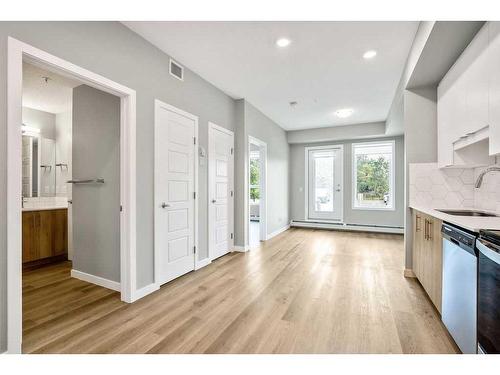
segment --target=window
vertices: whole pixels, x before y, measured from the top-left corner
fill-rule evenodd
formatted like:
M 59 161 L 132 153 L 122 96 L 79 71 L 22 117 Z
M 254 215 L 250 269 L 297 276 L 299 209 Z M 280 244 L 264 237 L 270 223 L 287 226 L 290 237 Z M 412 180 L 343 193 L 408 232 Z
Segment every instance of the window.
M 251 151 L 250 154 L 250 196 L 251 204 L 259 204 L 260 198 L 260 155 L 259 151 Z
M 386 210 L 394 210 L 394 157 L 395 141 L 385 142 L 375 142 L 357 143 L 352 145 L 353 163 L 353 208 L 363 209 Z

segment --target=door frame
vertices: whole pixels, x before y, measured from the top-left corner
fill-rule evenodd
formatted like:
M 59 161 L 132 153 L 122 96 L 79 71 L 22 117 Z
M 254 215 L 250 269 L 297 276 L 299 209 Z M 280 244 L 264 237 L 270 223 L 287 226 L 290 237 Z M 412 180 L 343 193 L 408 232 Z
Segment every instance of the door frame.
M 22 225 L 21 221 L 22 213 L 21 199 L 22 193 L 21 171 L 22 123 L 22 96 L 23 74 L 22 67 L 23 61 L 41 65 L 61 75 L 73 77 L 90 86 L 120 97 L 121 105 L 120 132 L 120 196 L 122 208 L 120 219 L 120 282 L 121 300 L 130 303 L 137 299 L 136 280 L 136 91 L 129 88 L 11 37 L 8 37 L 7 76 L 7 225 L 7 345 L 8 353 L 21 353 L 22 329 Z
M 344 223 L 344 192 L 345 188 L 344 167 L 344 144 L 330 144 L 332 145 L 312 146 L 308 147 L 304 147 L 305 152 L 304 167 L 305 174 L 304 187 L 305 220 L 306 221 L 316 222 L 333 223 Z M 315 219 L 309 217 L 309 151 L 314 150 L 329 149 L 333 148 L 340 150 L 341 156 L 341 164 L 340 166 L 342 183 L 341 184 L 340 201 L 341 199 L 340 214 L 340 219 Z
M 234 248 L 234 132 L 209 121 L 208 140 L 208 197 L 207 202 L 208 224 L 208 258 L 210 263 L 213 259 L 213 245 L 210 239 L 210 235 L 214 228 L 214 224 L 211 219 L 210 210 L 212 206 L 210 202 L 214 194 L 213 188 L 211 182 L 211 174 L 213 171 L 211 167 L 211 159 L 213 156 L 210 151 L 212 148 L 214 140 L 211 136 L 210 130 L 214 129 L 230 135 L 232 139 L 232 146 L 233 151 L 231 157 L 232 161 L 229 169 L 230 177 L 230 189 L 232 194 L 229 198 L 230 202 L 229 207 L 229 227 L 230 231 L 233 235 L 229 240 L 229 253 Z
M 193 240 L 196 251 L 194 255 L 194 270 L 201 268 L 204 260 L 199 261 L 198 231 L 199 210 L 198 205 L 199 201 L 198 176 L 198 166 L 199 162 L 198 147 L 199 140 L 198 135 L 198 116 L 192 114 L 155 98 L 154 105 L 154 180 L 154 191 L 153 195 L 154 203 L 154 282 L 157 288 L 162 284 L 159 278 L 160 271 L 159 266 L 159 248 L 157 245 L 159 242 L 158 238 L 161 232 L 160 228 L 157 227 L 160 221 L 158 216 L 160 211 L 156 208 L 160 205 L 160 200 L 157 200 L 156 192 L 159 191 L 157 172 L 157 165 L 158 151 L 165 139 L 160 139 L 158 135 L 158 111 L 163 108 L 193 120 L 195 123 L 195 142 L 193 142 L 194 154 L 194 190 L 195 194 L 194 203 L 194 229 Z
M 259 147 L 260 156 L 259 160 L 260 162 L 260 179 L 259 187 L 260 191 L 259 208 L 259 237 L 260 241 L 265 241 L 268 239 L 267 226 L 267 143 L 253 136 L 248 136 L 245 169 L 246 167 L 245 180 L 245 208 L 244 212 L 245 218 L 245 247 L 249 247 L 249 226 L 250 218 L 249 207 L 250 201 L 249 197 L 250 193 L 249 185 L 250 181 L 250 145 L 252 144 Z

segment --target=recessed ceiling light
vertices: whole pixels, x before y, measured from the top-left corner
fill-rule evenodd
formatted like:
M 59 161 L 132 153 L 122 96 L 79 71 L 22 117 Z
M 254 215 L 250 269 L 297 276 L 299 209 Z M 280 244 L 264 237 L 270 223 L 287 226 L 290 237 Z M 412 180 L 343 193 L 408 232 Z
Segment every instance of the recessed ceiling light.
M 354 111 L 351 109 L 345 108 L 347 109 L 340 109 L 335 112 L 335 115 L 340 118 L 346 118 L 352 115 Z
M 276 43 L 277 46 L 282 48 L 287 46 L 290 45 L 291 42 L 292 41 L 286 38 L 281 38 L 277 40 Z
M 363 58 L 366 59 L 370 59 L 374 58 L 377 54 L 378 53 L 374 50 L 368 50 L 370 51 L 366 51 L 363 55 Z

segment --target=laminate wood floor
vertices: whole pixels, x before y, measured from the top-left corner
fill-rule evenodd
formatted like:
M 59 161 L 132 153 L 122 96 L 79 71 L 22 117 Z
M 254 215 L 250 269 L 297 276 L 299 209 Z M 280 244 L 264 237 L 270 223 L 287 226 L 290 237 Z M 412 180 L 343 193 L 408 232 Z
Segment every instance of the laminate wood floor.
M 403 236 L 293 228 L 285 232 L 247 253 L 231 253 L 215 261 L 211 265 L 166 284 L 158 291 L 132 304 L 121 303 L 118 293 L 69 277 L 70 262 L 62 263 L 27 272 L 23 276 L 23 352 L 28 353 L 456 353 L 457 349 L 441 322 L 439 316 L 417 280 L 403 278 Z

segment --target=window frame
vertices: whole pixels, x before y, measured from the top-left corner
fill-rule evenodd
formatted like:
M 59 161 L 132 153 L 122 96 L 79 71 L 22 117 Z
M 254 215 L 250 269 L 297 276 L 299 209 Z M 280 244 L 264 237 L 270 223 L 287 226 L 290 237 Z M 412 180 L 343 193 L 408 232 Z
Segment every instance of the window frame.
M 357 142 L 351 144 L 352 181 L 351 185 L 352 187 L 351 191 L 352 199 L 352 210 L 384 211 L 396 211 L 395 192 L 395 161 L 396 143 L 394 139 L 392 140 L 385 140 L 365 142 Z M 392 151 L 390 163 L 389 178 L 389 193 L 391 206 L 383 207 L 368 207 L 357 204 L 357 171 L 356 154 L 355 150 L 357 146 L 380 145 L 382 144 L 391 146 Z

